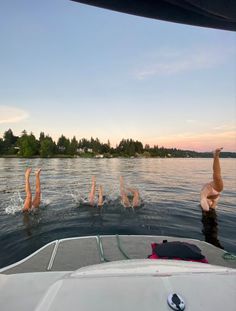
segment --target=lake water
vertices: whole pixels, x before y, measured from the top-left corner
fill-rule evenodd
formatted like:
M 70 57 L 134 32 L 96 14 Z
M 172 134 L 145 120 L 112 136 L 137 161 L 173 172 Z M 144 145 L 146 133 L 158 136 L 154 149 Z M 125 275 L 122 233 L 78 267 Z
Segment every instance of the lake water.
M 206 239 L 212 243 L 223 247 L 228 251 L 236 253 L 236 159 L 221 159 L 222 173 L 225 187 L 218 205 L 216 212 L 203 217 L 199 202 L 199 193 L 202 185 L 210 180 L 212 175 L 212 159 L 158 159 L 76 159 L 0 159 L 0 267 L 10 264 L 23 258 L 52 240 L 68 237 L 101 234 L 128 234 L 167 235 L 194 238 L 202 240 Z M 42 168 L 41 178 L 42 198 L 42 205 L 37 211 L 29 213 L 22 213 L 21 210 L 25 196 L 24 189 L 24 171 L 27 166 L 31 166 L 33 170 L 38 167 Z M 122 174 L 128 187 L 138 187 L 142 198 L 143 204 L 139 209 L 125 208 L 119 203 L 119 178 Z M 89 192 L 93 174 L 97 179 L 97 185 L 102 184 L 109 202 L 101 209 L 90 207 L 80 203 L 80 199 L 87 196 Z M 31 177 L 32 193 L 35 188 L 35 178 L 33 173 Z

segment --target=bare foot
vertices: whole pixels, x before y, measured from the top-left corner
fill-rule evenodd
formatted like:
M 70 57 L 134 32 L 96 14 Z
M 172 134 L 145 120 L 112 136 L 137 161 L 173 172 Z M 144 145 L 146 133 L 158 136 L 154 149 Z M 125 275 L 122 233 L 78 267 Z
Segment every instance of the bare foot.
M 223 149 L 223 147 L 215 149 L 215 151 L 213 153 L 214 156 L 219 156 L 220 153 Z
M 29 178 L 30 174 L 32 170 L 32 168 L 27 168 L 25 172 L 25 177 L 28 178 Z
M 35 175 L 39 175 L 41 172 L 41 168 L 38 168 L 37 170 L 36 168 Z

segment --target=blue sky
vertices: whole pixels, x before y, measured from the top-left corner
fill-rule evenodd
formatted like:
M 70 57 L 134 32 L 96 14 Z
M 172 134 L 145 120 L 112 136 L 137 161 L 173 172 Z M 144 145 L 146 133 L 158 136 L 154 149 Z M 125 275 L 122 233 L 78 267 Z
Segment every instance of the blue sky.
M 71 138 L 75 135 L 78 139 L 84 137 L 97 137 L 105 143 L 109 138 L 114 146 L 123 138 L 133 138 L 152 145 L 198 150 L 210 150 L 223 145 L 227 151 L 236 151 L 236 34 L 232 32 L 183 25 L 128 15 L 84 5 L 65 0 L 38 1 L 34 0 L 9 0 L 0 3 L 0 36 L 1 40 L 0 59 L 0 136 L 10 127 L 18 136 L 23 130 L 32 131 L 37 137 L 42 130 L 56 140 L 62 133 Z

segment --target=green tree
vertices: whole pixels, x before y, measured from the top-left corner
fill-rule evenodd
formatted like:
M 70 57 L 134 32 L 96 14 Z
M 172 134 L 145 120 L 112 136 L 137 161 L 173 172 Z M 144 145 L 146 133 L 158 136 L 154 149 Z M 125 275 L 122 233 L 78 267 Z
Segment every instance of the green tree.
M 97 138 L 94 140 L 91 136 L 91 145 L 90 145 L 93 151 L 93 152 L 98 153 L 102 152 L 101 151 L 101 144 L 98 138 Z
M 134 156 L 135 154 L 135 145 L 133 141 L 131 141 L 133 140 L 129 141 L 127 148 L 127 152 L 126 153 L 130 156 Z
M 139 141 L 135 141 L 134 146 L 135 144 L 135 152 L 140 154 L 141 153 L 143 152 L 143 144 L 140 142 Z
M 11 129 L 9 129 L 4 133 L 3 138 L 3 153 L 6 154 L 15 154 L 17 152 L 15 148 L 13 147 L 16 147 L 16 144 L 18 137 L 14 135 Z
M 40 132 L 39 140 L 40 144 L 42 140 L 43 141 L 45 139 L 45 135 L 44 132 Z
M 110 151 L 110 146 L 107 144 L 102 144 L 100 148 L 100 152 L 104 154 L 105 153 L 109 153 Z
M 77 141 L 75 136 L 74 136 L 71 141 L 70 144 L 69 149 L 69 153 L 72 155 L 76 155 L 77 153 L 78 145 L 78 141 Z
M 135 156 L 137 152 L 139 154 L 143 152 L 143 146 L 141 142 L 132 140 L 133 139 L 122 139 L 117 149 L 118 149 L 119 153 L 123 155 L 130 156 Z
M 38 143 L 35 137 L 32 133 L 29 135 L 25 132 L 27 131 L 23 131 L 22 135 L 18 140 L 18 145 L 20 149 L 19 150 L 19 154 L 24 157 L 30 157 L 36 155 L 38 152 Z
M 68 139 L 63 135 L 60 135 L 62 136 L 58 139 L 57 146 L 58 152 L 62 154 L 69 154 L 70 140 Z
M 51 137 L 47 136 L 45 138 L 41 140 L 40 145 L 40 156 L 43 157 L 50 157 L 54 154 L 55 150 L 55 146 L 56 147 L 54 142 L 53 141 Z
M 144 151 L 143 153 L 143 157 L 147 158 L 151 157 L 151 155 L 149 151 Z
M 0 138 L 0 154 L 4 154 L 4 143 L 2 138 Z
M 87 152 L 88 148 L 91 148 L 90 144 L 91 145 L 90 141 L 86 140 L 88 139 L 83 138 L 81 139 L 80 140 L 78 146 L 78 148 L 84 149 L 85 152 Z

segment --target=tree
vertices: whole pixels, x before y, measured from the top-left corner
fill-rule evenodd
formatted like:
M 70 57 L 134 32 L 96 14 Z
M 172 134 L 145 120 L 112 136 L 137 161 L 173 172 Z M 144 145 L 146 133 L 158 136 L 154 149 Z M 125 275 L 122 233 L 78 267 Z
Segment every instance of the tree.
M 29 135 L 24 131 L 21 137 L 19 138 L 17 143 L 20 149 L 19 150 L 19 154 L 24 157 L 30 157 L 36 155 L 38 152 L 38 143 L 35 137 L 32 133 Z
M 55 150 L 55 146 L 56 147 L 54 142 L 53 141 L 51 137 L 47 136 L 45 138 L 41 140 L 40 147 L 40 156 L 43 157 L 50 157 L 54 154 Z
M 143 146 L 141 142 L 132 140 L 133 139 L 122 139 L 118 147 L 118 151 L 122 154 L 128 156 L 135 156 L 137 152 L 139 154 L 143 152 Z
M 80 140 L 78 144 L 78 148 L 84 149 L 84 150 L 86 153 L 89 147 L 90 149 L 90 143 L 87 139 L 83 138 L 81 139 Z
M 142 153 L 143 151 L 143 146 L 141 142 L 137 141 L 134 143 L 135 147 L 135 152 L 138 153 Z
M 144 151 L 143 154 L 144 157 L 147 158 L 151 157 L 151 156 L 150 152 L 146 151 Z
M 101 151 L 101 144 L 98 138 L 95 139 L 95 141 L 92 137 L 91 139 L 91 147 L 93 151 L 93 152 L 98 153 L 102 152 Z
M 16 153 L 16 150 L 13 148 L 17 145 L 16 144 L 18 137 L 14 135 L 11 129 L 9 129 L 4 133 L 3 138 L 3 153 L 8 154 L 12 154 Z
M 45 135 L 44 132 L 40 132 L 39 140 L 40 144 L 42 140 L 43 141 L 45 139 Z
M 77 154 L 78 145 L 78 141 L 77 141 L 75 136 L 74 136 L 71 141 L 70 144 L 69 148 L 69 152 L 72 156 L 73 155 Z
M 4 143 L 2 138 L 0 138 L 0 154 L 4 154 Z
M 58 152 L 62 154 L 69 154 L 70 141 L 63 135 L 61 135 L 61 136 L 58 140 L 57 144 Z
M 104 154 L 105 153 L 109 153 L 110 151 L 110 146 L 107 144 L 102 144 L 100 150 L 100 152 Z

